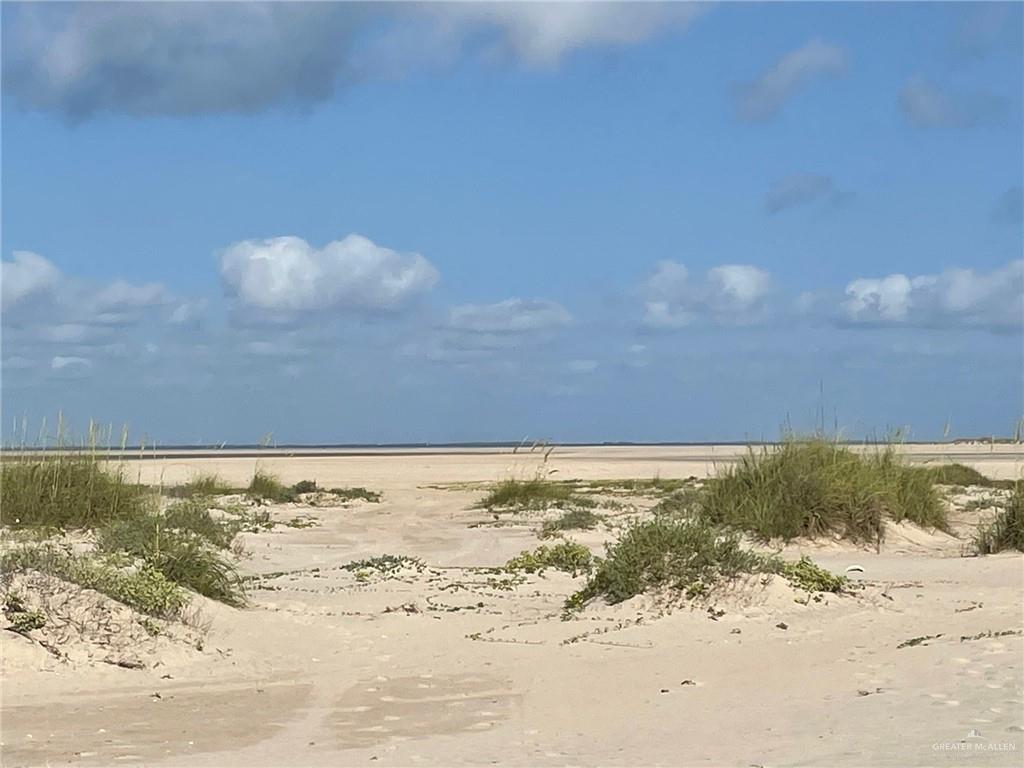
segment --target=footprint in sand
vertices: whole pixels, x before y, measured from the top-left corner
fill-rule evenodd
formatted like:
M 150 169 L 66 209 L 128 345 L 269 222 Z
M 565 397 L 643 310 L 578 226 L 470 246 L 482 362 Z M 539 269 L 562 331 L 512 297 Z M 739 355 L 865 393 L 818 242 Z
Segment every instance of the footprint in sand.
M 509 717 L 520 698 L 518 694 L 511 693 L 506 682 L 488 676 L 467 675 L 439 677 L 421 675 L 416 677 L 377 679 L 373 685 L 362 682 L 345 691 L 337 701 L 328 721 L 342 748 L 368 747 L 395 741 L 456 733 L 488 730 Z

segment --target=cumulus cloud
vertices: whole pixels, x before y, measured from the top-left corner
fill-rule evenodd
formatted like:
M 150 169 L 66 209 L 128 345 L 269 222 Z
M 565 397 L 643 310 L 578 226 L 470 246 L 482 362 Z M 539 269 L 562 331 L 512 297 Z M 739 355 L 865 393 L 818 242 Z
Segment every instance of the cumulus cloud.
M 722 265 L 710 269 L 703 279 L 693 280 L 686 266 L 670 260 L 659 262 L 654 273 L 645 283 L 642 292 L 646 298 L 644 324 L 651 329 L 671 329 L 704 323 L 729 325 L 752 323 L 764 318 L 765 300 L 771 290 L 771 277 L 767 272 L 751 265 Z
M 1020 330 L 1024 324 L 1024 260 L 1018 260 L 989 273 L 978 273 L 971 269 L 953 268 L 938 274 L 926 274 L 913 277 L 898 273 L 879 278 L 858 278 L 846 286 L 846 298 L 841 305 L 842 318 L 850 324 L 881 325 L 910 325 L 928 327 L 980 327 L 995 330 Z
M 920 75 L 910 78 L 900 91 L 898 101 L 904 116 L 915 127 L 923 129 L 946 128 L 971 128 L 994 121 L 1002 111 L 1002 104 L 996 97 L 985 93 L 963 94 L 951 94 Z
M 16 251 L 12 253 L 13 260 L 0 262 L 0 294 L 2 298 L 4 312 L 10 312 L 20 303 L 32 297 L 52 290 L 61 279 L 61 272 L 52 262 L 37 254 L 26 251 Z
M 144 312 L 167 302 L 170 298 L 164 286 L 157 283 L 135 284 L 122 280 L 101 284 L 69 277 L 45 257 L 26 251 L 13 252 L 11 261 L 0 262 L 0 282 L 2 286 L 4 324 L 14 326 L 33 325 L 50 329 L 49 334 L 58 336 L 72 328 L 83 329 L 106 325 L 121 325 L 137 322 Z
M 402 253 L 377 245 L 363 236 L 353 234 L 317 249 L 299 237 L 290 236 L 257 241 L 249 240 L 233 244 L 220 253 L 220 274 L 229 294 L 247 307 L 270 312 L 299 312 L 330 309 L 385 310 L 395 309 L 431 289 L 438 281 L 438 273 L 431 263 L 417 253 Z
M 826 77 L 835 77 L 844 73 L 849 60 L 843 48 L 815 38 L 803 46 L 784 55 L 770 68 L 754 80 L 743 85 L 737 93 L 736 102 L 737 113 L 742 120 L 754 122 L 766 121 L 774 117 L 797 91 L 816 80 Z
M 768 213 L 775 214 L 787 209 L 829 199 L 836 199 L 837 193 L 832 177 L 805 173 L 796 173 L 784 177 L 773 182 L 765 198 L 765 208 Z
M 4 87 L 25 108 L 58 112 L 75 121 L 103 112 L 148 116 L 254 112 L 279 105 L 307 107 L 330 99 L 339 88 L 357 81 L 392 75 L 403 67 L 382 58 L 382 53 L 413 63 L 434 59 L 451 60 L 467 47 L 485 41 L 531 66 L 553 66 L 568 52 L 591 46 L 622 46 L 637 43 L 665 30 L 686 25 L 702 8 L 690 3 L 512 3 L 396 4 L 334 3 L 167 3 L 4 4 Z M 415 62 L 406 51 L 416 50 Z
M 514 298 L 492 304 L 482 305 L 466 305 L 454 307 L 450 310 L 449 326 L 456 330 L 480 333 L 525 333 L 549 330 L 568 324 L 572 318 L 569 312 L 562 306 L 554 302 L 542 300 L 526 300 Z

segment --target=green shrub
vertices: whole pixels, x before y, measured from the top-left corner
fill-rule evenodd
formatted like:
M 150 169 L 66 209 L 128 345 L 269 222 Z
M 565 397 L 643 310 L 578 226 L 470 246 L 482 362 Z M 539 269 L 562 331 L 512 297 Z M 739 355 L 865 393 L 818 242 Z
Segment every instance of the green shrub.
M 558 535 L 562 532 L 568 530 L 590 530 L 596 527 L 602 518 L 588 509 L 575 509 L 564 512 L 558 519 L 546 521 L 543 525 L 539 534 L 541 538 L 550 538 Z
M 483 508 L 515 508 L 525 510 L 534 510 L 543 509 L 553 506 L 564 506 L 571 503 L 577 506 L 594 506 L 594 501 L 573 495 L 573 488 L 568 485 L 535 478 L 530 480 L 520 480 L 510 479 L 497 484 L 477 505 Z
M 550 547 L 542 545 L 532 552 L 524 551 L 506 563 L 505 569 L 509 571 L 523 571 L 529 573 L 541 573 L 548 568 L 553 568 L 575 576 L 581 573 L 589 573 L 593 567 L 594 559 L 589 549 L 582 545 L 572 542 L 563 542 Z
M 46 617 L 42 612 L 30 610 L 19 595 L 10 592 L 6 598 L 3 611 L 10 624 L 10 629 L 21 634 L 26 634 L 33 630 L 42 628 L 46 623 Z
M 29 571 L 38 571 L 98 592 L 139 611 L 161 618 L 176 618 L 189 601 L 186 594 L 172 581 L 151 565 L 145 564 L 135 569 L 125 569 L 114 558 L 92 555 L 75 555 L 51 546 L 22 546 L 3 553 L 0 557 L 0 568 L 5 574 Z
M 375 503 L 380 501 L 383 495 L 379 492 L 371 491 L 362 487 L 351 487 L 347 488 L 339 487 L 330 489 L 329 493 L 347 501 L 352 500 L 363 500 Z
M 128 482 L 119 468 L 107 467 L 90 453 L 73 453 L 24 458 L 5 458 L 0 467 L 0 524 L 10 527 L 41 527 L 59 529 L 78 529 L 95 527 L 112 520 L 130 519 L 143 513 L 155 503 L 153 495 L 142 486 Z
M 825 592 L 838 593 L 843 591 L 848 583 L 846 577 L 836 575 L 814 563 L 809 557 L 803 556 L 796 563 L 778 562 L 777 572 L 787 580 L 791 585 L 809 592 Z
M 975 537 L 975 544 L 980 554 L 992 554 L 1007 550 L 1024 551 L 1024 483 L 1018 483 L 1010 497 L 1006 500 L 1004 508 L 1000 510 L 991 522 L 981 527 Z
M 806 440 L 788 440 L 776 449 L 748 453 L 719 477 L 707 483 L 701 504 L 703 516 L 709 521 L 746 530 L 765 540 L 776 538 L 790 539 L 803 536 L 838 535 L 853 541 L 879 543 L 883 537 L 885 519 L 906 520 L 925 526 L 947 529 L 945 514 L 928 474 L 906 467 L 891 448 L 862 455 L 824 439 Z
M 263 500 L 279 502 L 288 502 L 294 500 L 295 494 L 293 490 L 285 486 L 273 475 L 258 469 L 255 473 L 247 491 L 251 497 Z
M 567 608 L 579 608 L 594 597 L 602 596 L 610 603 L 621 602 L 654 587 L 667 587 L 684 591 L 687 596 L 694 597 L 706 594 L 721 582 L 743 574 L 771 571 L 772 565 L 769 559 L 741 548 L 738 533 L 721 530 L 703 521 L 660 517 L 653 520 L 632 524 L 617 542 L 608 546 L 606 558 L 600 562 L 586 586 L 568 599 Z
M 302 480 L 292 486 L 292 490 L 294 494 L 312 493 L 318 490 L 318 487 L 316 481 L 310 480 Z

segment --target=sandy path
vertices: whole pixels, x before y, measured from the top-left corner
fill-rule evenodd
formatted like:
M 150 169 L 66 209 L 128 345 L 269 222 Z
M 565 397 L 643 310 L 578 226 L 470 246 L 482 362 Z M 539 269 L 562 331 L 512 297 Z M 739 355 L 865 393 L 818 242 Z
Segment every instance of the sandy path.
M 725 605 L 727 613 L 714 619 L 703 609 L 666 611 L 649 597 L 589 610 L 571 622 L 560 620 L 561 601 L 583 581 L 552 572 L 511 586 L 484 570 L 537 543 L 532 526 L 470 527 L 489 518 L 470 508 L 479 491 L 426 488 L 430 482 L 492 480 L 510 472 L 534 472 L 529 460 L 393 457 L 363 464 L 333 459 L 276 460 L 272 467 L 290 481 L 314 476 L 322 485 L 352 483 L 386 491 L 383 503 L 299 511 L 319 517 L 319 527 L 246 535 L 248 572 L 285 575 L 267 579 L 246 611 L 203 603 L 212 624 L 203 653 L 139 672 L 102 665 L 42 672 L 28 655 L 4 674 L 2 732 L 4 765 L 135 764 L 220 766 L 355 765 L 1019 765 L 1024 744 L 1024 690 L 1022 686 L 1024 559 L 1019 554 L 963 559 L 953 538 L 895 529 L 881 553 L 831 545 L 815 548 L 815 559 L 839 572 L 852 562 L 864 566 L 866 583 L 858 597 L 833 597 L 806 606 L 767 588 Z M 352 560 L 386 553 L 419 557 L 425 565 L 385 577 L 344 569 Z M 602 458 L 550 464 L 572 476 L 610 477 L 614 463 Z M 236 483 L 251 473 L 253 464 L 218 458 L 209 464 Z M 672 476 L 672 465 L 624 460 L 631 476 Z M 918 645 L 897 647 L 910 638 L 941 635 Z M 15 657 L 13 640 L 4 637 L 4 653 Z M 287 519 L 297 511 L 284 506 L 274 514 Z

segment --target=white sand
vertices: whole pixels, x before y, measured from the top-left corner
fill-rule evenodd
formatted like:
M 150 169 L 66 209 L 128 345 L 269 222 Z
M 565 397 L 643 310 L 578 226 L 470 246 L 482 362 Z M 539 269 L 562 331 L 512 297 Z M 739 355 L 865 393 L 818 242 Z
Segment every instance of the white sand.
M 538 457 L 480 452 L 460 455 L 267 458 L 259 463 L 288 482 L 315 478 L 322 486 L 359 485 L 385 492 L 381 504 L 359 503 L 346 508 L 274 508 L 276 518 L 311 513 L 321 525 L 246 536 L 248 573 L 290 572 L 252 593 L 253 607 L 241 611 L 199 600 L 211 625 L 202 653 L 167 653 L 147 670 L 128 670 L 101 663 L 57 664 L 22 638 L 4 632 L 3 765 L 457 765 L 1020 765 L 1024 748 L 1022 556 L 960 557 L 964 540 L 907 526 L 892 527 L 881 553 L 833 543 L 801 549 L 835 571 L 862 564 L 866 585 L 857 597 L 834 597 L 804 606 L 779 584 L 753 585 L 719 601 L 726 614 L 712 620 L 705 607 L 672 609 L 656 597 L 639 597 L 618 606 L 593 606 L 571 621 L 560 620 L 562 600 L 583 582 L 551 571 L 508 590 L 478 566 L 499 566 L 512 555 L 537 545 L 535 520 L 508 527 L 470 527 L 492 519 L 471 507 L 480 490 L 427 488 L 438 483 L 490 481 L 537 472 Z M 556 450 L 545 467 L 558 479 L 705 475 L 714 469 L 705 449 L 600 448 Z M 201 469 L 243 485 L 252 475 L 254 459 L 211 458 L 131 464 L 145 481 L 180 482 Z M 386 553 L 420 557 L 426 566 L 385 580 L 371 573 L 362 581 L 342 564 Z M 1020 476 L 1021 461 L 988 455 L 985 445 L 970 462 L 994 476 Z M 607 530 L 573 536 L 599 549 Z M 899 649 L 903 641 L 928 634 L 939 638 Z

